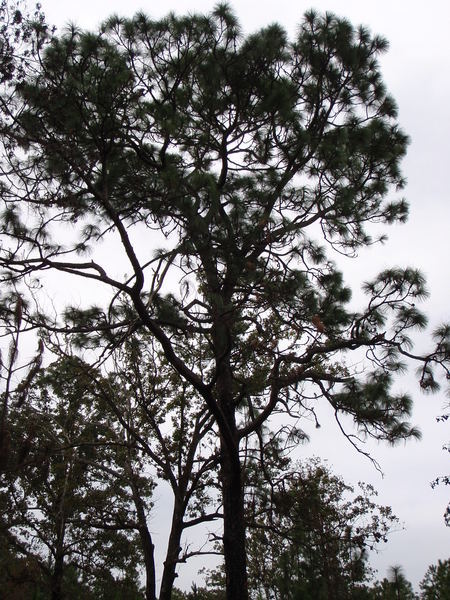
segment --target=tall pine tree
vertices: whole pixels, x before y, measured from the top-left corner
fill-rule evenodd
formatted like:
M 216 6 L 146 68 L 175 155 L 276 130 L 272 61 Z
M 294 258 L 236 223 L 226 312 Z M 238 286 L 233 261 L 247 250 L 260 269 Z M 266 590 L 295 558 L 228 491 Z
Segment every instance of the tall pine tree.
M 168 362 L 199 395 L 215 421 L 219 434 L 227 599 L 247 599 L 242 441 L 261 427 L 275 411 L 291 411 L 310 403 L 310 398 L 325 397 L 339 416 L 350 415 L 359 433 L 392 443 L 418 433 L 407 424 L 411 400 L 391 392 L 392 374 L 400 369 L 403 355 L 421 360 L 421 386 L 429 391 L 437 387 L 432 368 L 448 359 L 448 327 L 437 330 L 437 348 L 421 358 L 412 354 L 408 333 L 427 322 L 415 305 L 426 293 L 423 277 L 413 268 L 385 270 L 365 287 L 369 302 L 358 311 L 348 308 L 351 292 L 326 249 L 350 255 L 372 242 L 366 225 L 406 220 L 406 201 L 389 197 L 405 185 L 398 167 L 408 140 L 397 125 L 395 103 L 385 90 L 376 57 L 387 48 L 387 41 L 330 14 L 307 13 L 292 42 L 277 24 L 244 38 L 228 6 L 219 4 L 210 15 L 173 16 L 155 22 L 140 13 L 132 19 L 110 18 L 97 33 L 82 32 L 74 28 L 44 44 L 42 27 L 37 29 L 38 62 L 13 84 L 14 103 L 2 102 L 3 121 L 2 250 L 3 281 L 13 286 L 33 286 L 50 271 L 93 284 L 111 295 L 104 304 L 64 312 L 58 320 L 45 316 L 43 308 L 25 315 L 30 326 L 87 334 L 110 330 L 116 338 L 130 336 L 136 327 L 145 327 L 159 343 Z M 191 364 L 179 350 L 176 337 L 194 334 L 208 351 L 201 366 Z M 125 296 L 131 301 L 133 312 L 125 320 L 116 308 Z M 367 355 L 363 374 L 345 357 Z M 156 231 L 167 237 L 163 248 L 155 252 Z M 102 240 L 109 244 L 106 258 L 99 253 Z M 125 262 L 126 278 L 117 265 Z M 181 290 L 167 291 L 176 281 Z

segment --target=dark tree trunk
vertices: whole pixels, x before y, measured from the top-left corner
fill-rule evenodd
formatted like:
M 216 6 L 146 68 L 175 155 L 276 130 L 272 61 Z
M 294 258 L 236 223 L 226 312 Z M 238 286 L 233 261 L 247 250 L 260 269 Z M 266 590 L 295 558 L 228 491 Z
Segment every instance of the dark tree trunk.
M 156 593 L 156 579 L 154 555 L 154 546 L 150 532 L 147 526 L 144 504 L 141 497 L 139 489 L 134 476 L 130 461 L 128 468 L 134 504 L 135 504 L 138 522 L 138 529 L 143 553 L 145 568 L 146 579 L 145 594 L 146 600 L 157 600 Z
M 141 541 L 144 559 L 146 579 L 145 594 L 146 600 L 157 600 L 156 593 L 156 579 L 154 557 L 154 545 L 144 517 L 144 522 L 141 521 L 140 514 L 139 517 L 139 534 Z
M 154 545 L 153 545 L 150 533 L 146 525 L 139 527 L 139 533 L 143 550 L 144 558 L 146 579 L 145 596 L 146 600 L 156 600 L 156 580 L 154 560 Z
M 64 560 L 65 556 L 64 547 L 64 543 L 66 531 L 66 524 L 64 508 L 67 489 L 67 482 L 69 477 L 70 465 L 66 463 L 65 467 L 64 482 L 62 491 L 58 499 L 57 505 L 58 509 L 56 524 L 56 526 L 55 560 L 51 577 L 51 600 L 62 600 L 63 596 L 62 587 L 64 571 Z
M 171 600 L 174 582 L 176 577 L 176 567 L 178 563 L 181 549 L 180 545 L 183 528 L 183 519 L 184 511 L 176 497 L 173 513 L 172 524 L 168 544 L 167 554 L 165 559 L 160 591 L 159 600 Z
M 234 457 L 227 447 L 222 443 L 221 483 L 222 487 L 224 523 L 223 544 L 224 549 L 226 584 L 226 600 L 248 600 L 248 593 L 245 536 L 244 503 L 241 469 L 239 462 L 239 455 L 237 449 Z
M 64 556 L 62 552 L 58 552 L 56 556 L 51 581 L 51 600 L 63 600 L 62 589 L 62 584 L 64 569 Z
M 232 325 L 227 318 L 220 320 L 214 333 L 214 338 L 216 354 L 217 376 L 216 389 L 218 406 L 224 422 L 219 427 L 221 431 L 221 466 L 220 477 L 222 489 L 223 513 L 223 546 L 225 567 L 226 589 L 226 600 L 248 600 L 247 566 L 245 536 L 244 503 L 244 496 L 242 470 L 239 453 L 239 438 L 236 423 L 236 407 L 233 393 L 234 381 L 230 362 L 231 336 Z

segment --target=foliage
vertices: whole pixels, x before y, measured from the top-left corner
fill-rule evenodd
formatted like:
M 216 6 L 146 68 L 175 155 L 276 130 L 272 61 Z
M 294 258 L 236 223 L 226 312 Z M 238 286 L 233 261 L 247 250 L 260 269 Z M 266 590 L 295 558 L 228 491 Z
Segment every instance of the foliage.
M 413 590 L 411 583 L 406 579 L 401 566 L 397 565 L 389 568 L 390 573 L 388 578 L 384 578 L 381 582 L 376 583 L 372 591 L 372 595 L 375 600 L 414 600 L 418 599 Z
M 175 588 L 172 596 L 172 600 L 224 600 L 225 596 L 223 591 L 216 591 L 207 589 L 203 587 L 198 587 L 197 585 L 193 584 L 190 592 L 183 592 Z
M 71 582 L 71 572 L 75 577 L 75 585 L 82 584 L 93 590 L 97 585 L 127 585 L 137 593 L 137 568 L 140 560 L 136 547 L 136 534 L 129 488 L 130 482 L 128 464 L 133 451 L 121 444 L 108 424 L 107 414 L 97 400 L 91 381 L 82 378 L 79 359 L 67 357 L 40 371 L 26 403 L 10 410 L 11 452 L 1 482 L 2 517 L 1 521 L 2 536 L 10 548 L 33 563 L 56 599 Z M 138 480 L 144 496 L 151 494 L 151 483 L 141 475 Z
M 29 391 L 40 368 L 44 349 L 42 340 L 39 340 L 37 350 L 34 356 L 25 364 L 19 362 L 19 340 L 24 331 L 22 316 L 23 312 L 23 300 L 19 297 L 15 300 L 12 322 L 4 324 L 2 331 L 2 338 L 9 342 L 7 355 L 5 358 L 0 349 L 0 370 L 1 392 L 0 396 L 1 408 L 0 433 L 0 473 L 8 467 L 11 441 L 11 434 L 9 420 L 11 404 L 14 400 L 16 408 L 21 407 L 27 398 Z
M 445 560 L 439 560 L 437 565 L 430 565 L 423 579 L 420 584 L 421 594 L 421 598 L 424 600 L 450 600 L 450 559 Z
M 1 0 L 0 5 L 0 34 L 1 38 L 0 55 L 0 84 L 7 84 L 22 79 L 27 71 L 36 49 L 33 43 L 36 39 L 36 34 L 43 38 L 49 29 L 40 5 L 36 3 L 33 15 L 28 14 L 26 3 L 21 0 Z
M 169 483 L 173 496 L 173 510 L 167 550 L 163 568 L 159 599 L 170 598 L 178 564 L 186 562 L 190 557 L 208 552 L 208 542 L 201 543 L 200 549 L 187 545 L 182 548 L 181 537 L 186 531 L 199 524 L 213 521 L 221 516 L 217 500 L 217 478 L 215 473 L 218 462 L 217 435 L 213 429 L 213 420 L 198 396 L 167 363 L 162 353 L 158 351 L 151 336 L 144 330 L 139 330 L 115 350 L 112 356 L 112 365 L 108 370 L 108 378 L 112 385 L 102 389 L 102 395 L 106 399 L 112 415 L 125 427 L 130 440 L 139 448 L 148 470 L 154 474 L 154 478 Z M 199 363 L 199 349 L 194 338 L 188 341 L 182 339 L 178 341 L 178 349 L 193 366 Z
M 8 548 L 4 541 L 3 532 L 0 538 L 0 583 L 3 597 L 13 600 L 21 600 L 35 598 L 39 600 L 46 598 L 45 591 L 47 586 L 39 565 L 33 559 L 25 558 L 19 554 Z
M 160 597 L 170 593 L 178 564 L 198 553 L 192 547 L 181 549 L 181 536 L 184 530 L 199 523 L 217 518 L 219 513 L 208 509 L 212 504 L 211 492 L 215 485 L 214 468 L 217 463 L 217 456 L 210 430 L 212 421 L 204 407 L 156 352 L 148 335 L 138 332 L 115 351 L 104 376 L 79 359 L 64 354 L 62 346 L 52 348 L 63 357 L 46 370 L 39 370 L 42 351 L 31 363 L 33 370 L 17 388 L 8 392 L 14 408 L 20 404 L 20 410 L 10 411 L 9 438 L 12 453 L 6 466 L 15 486 L 22 485 L 32 464 L 37 463 L 41 471 L 51 454 L 60 454 L 60 444 L 70 443 L 75 454 L 75 461 L 81 464 L 81 475 L 91 473 L 86 481 L 72 468 L 69 479 L 76 488 L 86 488 L 87 495 L 79 497 L 79 510 L 84 516 L 79 522 L 81 535 L 84 526 L 86 536 L 91 525 L 98 529 L 139 532 L 139 538 L 134 535 L 132 556 L 137 563 L 145 562 L 147 598 L 155 598 L 156 588 L 153 542 L 148 526 L 149 499 L 153 485 L 148 478 L 138 474 L 145 472 L 170 483 L 174 499 L 173 517 L 161 586 Z M 56 430 L 52 419 L 66 422 L 68 400 L 81 429 L 79 436 L 64 430 L 64 442 L 55 440 Z M 98 592 L 113 585 L 115 590 L 119 584 L 106 570 L 101 577 L 97 572 Z M 129 502 L 115 517 L 101 512 L 103 506 L 118 506 L 124 499 Z M 42 491 L 45 479 L 34 481 L 32 486 L 37 494 Z M 105 556 L 111 551 L 105 537 L 103 547 L 96 550 Z M 74 565 L 69 554 L 64 557 L 66 570 Z M 16 361 L 18 337 L 11 332 Z M 18 420 L 30 430 L 23 434 L 18 431 Z M 30 526 L 25 515 L 17 520 L 26 528 Z M 42 397 L 53 398 L 42 411 Z M 81 550 L 72 540 L 69 544 L 78 555 Z M 38 376 L 33 392 L 29 391 L 31 381 Z M 117 498 L 115 488 L 122 490 L 122 501 Z M 47 540 L 53 536 L 44 534 L 40 522 L 40 533 Z M 77 564 L 74 573 L 79 574 L 81 566 Z M 28 541 L 22 548 L 31 551 Z M 54 434 L 51 440 L 47 439 L 49 430 Z M 5 506 L 9 516 L 13 508 Z M 31 449 L 37 456 L 29 456 Z M 94 558 L 90 554 L 89 567 Z
M 255 485 L 248 496 L 248 535 L 247 548 L 250 597 L 256 600 L 334 599 L 338 600 L 362 598 L 366 590 L 366 582 L 372 578 L 372 572 L 368 565 L 368 553 L 386 540 L 388 532 L 397 521 L 390 508 L 375 504 L 374 499 L 376 492 L 370 485 L 359 484 L 359 494 L 339 477 L 331 473 L 329 468 L 316 459 L 290 468 L 267 481 Z M 211 573 L 209 583 L 220 586 L 220 572 Z

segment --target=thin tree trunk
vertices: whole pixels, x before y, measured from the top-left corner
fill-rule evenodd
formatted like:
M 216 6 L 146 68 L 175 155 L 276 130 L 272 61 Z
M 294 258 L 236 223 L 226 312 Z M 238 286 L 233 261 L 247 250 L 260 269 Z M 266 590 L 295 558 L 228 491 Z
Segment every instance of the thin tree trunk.
M 127 469 L 138 521 L 138 530 L 140 538 L 144 561 L 146 578 L 145 583 L 145 596 L 146 600 L 157 600 L 156 591 L 156 578 L 154 554 L 154 546 L 150 532 L 147 526 L 147 522 L 144 505 L 132 466 L 131 450 L 128 451 L 128 460 L 125 467 Z
M 138 529 L 143 553 L 145 568 L 146 579 L 145 594 L 146 600 L 157 600 L 156 593 L 156 578 L 154 556 L 154 546 L 150 532 L 148 529 L 143 503 L 133 479 L 132 484 L 132 489 L 133 497 L 137 513 L 139 527 Z
M 66 532 L 66 496 L 68 489 L 69 479 L 71 474 L 72 462 L 74 451 L 72 448 L 64 458 L 65 462 L 64 467 L 64 477 L 62 489 L 58 499 L 58 503 L 56 527 L 56 537 L 55 560 L 51 581 L 51 600 L 62 600 L 63 596 L 62 587 L 64 571 L 64 557 L 65 559 L 64 543 Z
M 173 511 L 172 524 L 169 538 L 168 545 L 161 583 L 159 600 L 171 600 L 174 583 L 176 576 L 176 567 L 178 563 L 181 549 L 180 545 L 183 528 L 183 519 L 184 511 L 176 497 Z

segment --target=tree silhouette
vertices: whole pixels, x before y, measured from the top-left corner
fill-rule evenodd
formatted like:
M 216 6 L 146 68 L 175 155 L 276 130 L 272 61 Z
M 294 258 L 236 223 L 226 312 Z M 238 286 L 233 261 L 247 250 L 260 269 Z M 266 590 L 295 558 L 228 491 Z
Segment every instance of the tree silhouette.
M 409 332 L 427 323 L 415 304 L 427 294 L 423 277 L 413 268 L 389 268 L 364 286 L 369 302 L 359 310 L 349 308 L 350 291 L 326 249 L 351 256 L 372 241 L 366 226 L 406 220 L 406 201 L 385 199 L 405 185 L 399 167 L 408 140 L 396 123 L 396 109 L 382 82 L 376 57 L 387 48 L 387 41 L 330 14 L 307 13 L 292 43 L 277 24 L 244 38 L 232 11 L 220 4 L 209 14 L 151 20 L 139 13 L 132 19 L 110 18 L 96 34 L 72 29 L 50 40 L 44 28 L 36 27 L 37 58 L 25 77 L 9 82 L 1 103 L 3 127 L 2 248 L 3 284 L 37 294 L 37 286 L 50 287 L 48 272 L 96 285 L 111 294 L 104 304 L 67 308 L 56 317 L 45 314 L 43 306 L 25 311 L 27 326 L 83 336 L 95 346 L 99 334 L 109 333 L 112 346 L 144 327 L 159 344 L 168 363 L 202 400 L 217 428 L 220 450 L 220 475 L 224 520 L 223 539 L 228 599 L 247 599 L 242 442 L 258 431 L 276 411 L 288 415 L 314 409 L 319 397 L 328 400 L 347 439 L 361 450 L 358 439 L 344 430 L 342 415 L 352 418 L 358 435 L 393 442 L 419 434 L 406 422 L 412 405 L 408 396 L 391 393 L 392 375 L 403 368 L 403 357 L 421 361 L 420 385 L 426 390 L 437 389 L 433 368 L 447 361 L 449 328 L 442 326 L 435 332 L 436 348 L 420 357 L 410 349 Z M 177 339 L 196 335 L 203 363 L 192 365 L 179 348 Z M 133 308 L 126 316 L 118 308 L 126 297 Z M 167 241 L 155 253 L 155 231 Z M 356 368 L 352 356 L 365 362 L 363 372 Z M 109 248 L 105 259 L 99 252 L 102 240 Z M 124 278 L 118 264 L 122 260 L 128 275 Z M 169 281 L 180 286 L 169 293 Z

